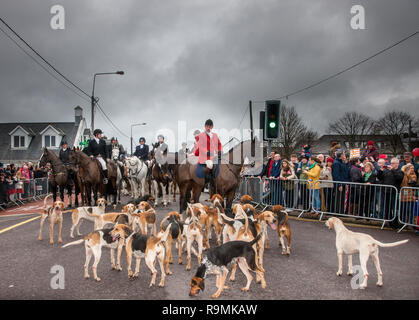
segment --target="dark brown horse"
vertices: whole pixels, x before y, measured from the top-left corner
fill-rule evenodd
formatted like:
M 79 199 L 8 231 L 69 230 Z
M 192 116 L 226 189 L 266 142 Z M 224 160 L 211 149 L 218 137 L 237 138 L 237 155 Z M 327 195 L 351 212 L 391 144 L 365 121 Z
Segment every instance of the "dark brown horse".
M 98 192 L 101 192 L 100 188 L 103 183 L 104 176 L 99 163 L 96 159 L 92 159 L 81 151 L 77 150 L 70 150 L 70 161 L 72 165 L 79 167 L 79 181 L 82 185 L 81 189 L 84 189 L 85 193 L 83 199 L 84 205 L 91 206 L 91 198 L 92 192 L 94 197 L 94 202 L 96 203 L 98 196 Z
M 68 198 L 68 207 L 72 207 L 72 188 L 75 184 L 75 206 L 78 207 L 78 194 L 80 193 L 80 189 L 78 187 L 76 179 L 76 172 L 68 170 L 64 164 L 59 158 L 56 154 L 44 147 L 44 151 L 42 155 L 39 163 L 40 167 L 45 167 L 47 163 L 51 164 L 52 173 L 49 177 L 49 182 L 52 189 L 53 199 L 54 203 L 56 201 L 58 188 L 59 188 L 61 201 L 64 201 L 64 189 L 67 188 Z
M 245 157 L 250 158 L 250 151 L 247 156 L 244 146 L 245 142 L 241 142 L 227 153 L 222 156 L 222 160 L 219 165 L 219 170 L 218 174 L 214 180 L 216 194 L 219 193 L 222 197 L 226 199 L 226 208 L 231 208 L 237 187 L 239 186 L 241 176 L 240 176 L 243 166 L 252 165 L 250 164 L 245 164 Z M 193 159 L 190 159 L 179 165 L 176 172 L 176 178 L 180 191 L 180 212 L 186 211 L 187 203 L 190 199 L 190 192 L 192 191 L 193 195 L 193 199 L 195 203 L 199 202 L 200 195 L 205 183 L 205 179 L 197 176 L 197 159 L 194 159 L 196 163 L 192 163 Z M 247 143 L 251 143 L 251 148 L 254 149 L 255 142 L 246 141 Z

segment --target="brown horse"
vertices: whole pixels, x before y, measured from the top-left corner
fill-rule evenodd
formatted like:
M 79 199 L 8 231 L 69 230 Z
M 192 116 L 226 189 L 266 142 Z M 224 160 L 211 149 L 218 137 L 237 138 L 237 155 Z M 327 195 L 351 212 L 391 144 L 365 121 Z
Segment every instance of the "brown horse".
M 248 156 L 244 150 L 244 142 L 242 142 L 228 151 L 228 153 L 223 155 L 221 162 L 219 165 L 219 171 L 214 181 L 216 193 L 219 193 L 222 197 L 226 199 L 226 208 L 231 208 L 235 193 L 240 181 L 241 176 L 240 176 L 243 166 L 252 165 L 250 164 L 245 164 L 246 155 L 250 159 L 250 152 Z M 196 173 L 198 164 L 196 163 L 191 163 L 191 160 L 187 160 L 178 166 L 176 173 L 176 178 L 180 191 L 180 212 L 185 211 L 190 198 L 190 193 L 192 190 L 194 203 L 198 203 L 205 182 L 205 178 L 199 178 Z M 238 152 L 240 152 L 240 159 L 233 159 Z M 254 140 L 251 144 L 251 148 L 253 149 L 255 144 Z M 213 170 L 217 170 L 216 166 Z
M 39 163 L 40 167 L 45 167 L 47 163 L 51 164 L 52 173 L 49 176 L 49 182 L 52 189 L 53 199 L 55 203 L 57 196 L 57 190 L 59 189 L 60 193 L 60 197 L 61 201 L 64 201 L 64 188 L 68 189 L 67 190 L 68 196 L 68 207 L 72 207 L 72 188 L 75 184 L 75 206 L 78 207 L 78 194 L 80 193 L 80 189 L 78 187 L 76 179 L 76 174 L 74 171 L 68 170 L 64 164 L 59 158 L 56 154 L 49 150 L 45 147 Z
M 78 150 L 70 150 L 70 161 L 73 165 L 77 165 L 80 169 L 79 170 L 80 173 L 79 178 L 79 183 L 81 183 L 85 192 L 84 202 L 87 201 L 87 205 L 91 207 L 91 196 L 93 192 L 94 201 L 96 202 L 98 198 L 98 192 L 102 195 L 106 197 L 108 188 L 116 189 L 116 170 L 112 164 L 107 163 L 108 173 L 108 178 L 110 186 L 104 185 L 103 182 L 104 176 L 100 164 L 97 159 L 92 159 L 83 152 Z M 116 202 L 116 195 L 115 200 Z

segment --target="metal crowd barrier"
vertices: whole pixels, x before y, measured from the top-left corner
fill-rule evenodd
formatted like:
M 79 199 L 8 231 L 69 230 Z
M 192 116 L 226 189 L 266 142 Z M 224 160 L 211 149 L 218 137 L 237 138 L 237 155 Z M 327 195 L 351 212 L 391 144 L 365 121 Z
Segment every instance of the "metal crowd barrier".
M 314 183 L 312 193 L 313 212 L 320 213 L 320 221 L 324 214 L 360 218 L 368 220 L 382 221 L 382 229 L 386 222 L 390 222 L 397 218 L 398 213 L 397 208 L 397 201 L 398 191 L 396 187 L 387 185 L 358 183 L 348 182 L 337 182 L 333 181 L 333 188 L 326 190 L 323 188 L 319 188 L 319 184 L 325 181 L 318 180 Z M 322 203 L 320 193 L 322 193 L 324 201 Z
M 38 200 L 43 199 L 49 192 L 49 182 L 47 177 L 43 177 L 45 178 L 40 178 L 34 179 L 34 198 Z
M 253 202 L 256 206 L 255 207 L 261 206 L 263 211 L 270 206 L 279 204 L 283 206 L 288 210 L 301 211 L 300 215 L 311 209 L 311 200 L 308 188 L 307 187 L 308 180 L 291 179 L 287 180 L 274 179 L 255 177 L 244 177 L 241 181 L 236 199 L 239 199 L 241 195 L 248 194 L 253 197 Z
M 402 229 L 407 225 L 418 227 L 419 204 L 417 201 L 419 188 L 402 188 L 402 191 L 410 190 L 415 193 L 416 200 L 408 205 L 402 203 L 402 199 L 396 187 L 385 185 L 319 180 L 314 183 L 308 180 L 301 180 L 297 179 L 287 180 L 244 177 L 238 191 L 239 196 L 247 193 L 252 196 L 255 204 L 264 210 L 269 206 L 280 204 L 284 206 L 287 210 L 300 211 L 298 218 L 305 212 L 311 211 L 320 215 L 319 220 L 322 220 L 324 214 L 330 215 L 357 218 L 382 222 L 382 229 L 386 223 L 398 219 L 404 225 Z
M 398 218 L 399 222 L 404 225 L 398 232 L 402 231 L 406 226 L 410 226 L 414 227 L 419 228 L 419 187 L 402 187 L 399 194 L 399 211 Z
M 14 186 L 15 192 L 9 195 L 9 203 L 16 206 L 20 206 L 25 204 L 25 202 L 40 200 L 44 198 L 49 192 L 49 182 L 47 177 L 43 178 L 40 178 L 28 180 L 27 181 L 23 180 L 18 181 Z M 7 203 L 1 205 L 1 209 L 3 210 L 7 207 Z

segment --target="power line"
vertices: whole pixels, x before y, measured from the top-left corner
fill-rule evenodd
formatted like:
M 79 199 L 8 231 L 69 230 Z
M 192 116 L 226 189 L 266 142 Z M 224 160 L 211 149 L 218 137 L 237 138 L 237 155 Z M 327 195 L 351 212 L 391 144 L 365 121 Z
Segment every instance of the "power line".
M 113 122 L 106 113 L 103 109 L 99 104 L 100 103 L 96 103 L 96 104 L 98 108 L 111 124 L 119 133 L 129 139 L 130 139 L 130 137 L 121 131 Z
M 90 98 L 90 95 L 88 94 L 78 86 L 75 84 L 59 71 L 51 64 L 44 58 L 27 42 L 11 27 L 1 18 L 0 19 L 0 20 L 9 30 L 13 32 L 13 34 L 19 38 L 26 46 L 30 48 L 32 52 L 33 52 L 57 73 L 78 90 L 85 95 Z
M 0 31 L 8 38 L 19 48 L 30 58 L 37 64 L 45 71 L 55 79 L 74 93 L 84 100 L 88 102 L 90 102 L 91 101 L 81 95 L 71 87 L 69 86 L 49 70 L 24 49 L 19 43 L 8 34 L 7 33 L 4 29 L 0 27 Z
M 391 49 L 413 37 L 419 34 L 419 31 L 416 31 L 393 44 L 366 58 L 357 63 L 346 68 L 328 77 L 314 83 L 303 88 L 287 94 L 283 95 L 278 98 L 275 99 L 279 100 L 285 98 L 287 98 L 291 96 L 296 95 L 304 91 L 312 88 L 319 85 L 348 71 L 355 68 L 363 63 L 368 61 L 381 54 Z M 264 102 L 265 101 L 252 101 L 258 103 Z

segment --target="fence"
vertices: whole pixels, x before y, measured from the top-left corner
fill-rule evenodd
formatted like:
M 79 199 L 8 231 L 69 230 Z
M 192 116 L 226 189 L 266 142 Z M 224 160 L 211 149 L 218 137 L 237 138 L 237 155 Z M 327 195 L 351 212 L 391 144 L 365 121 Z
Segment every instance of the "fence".
M 399 209 L 398 220 L 403 226 L 399 231 L 399 232 L 409 225 L 418 228 L 419 226 L 419 201 L 418 203 L 419 195 L 419 188 L 415 187 L 402 187 L 399 194 Z
M 49 185 L 48 178 L 41 178 L 33 179 L 25 181 L 18 181 L 15 185 L 13 189 L 9 190 L 8 196 L 9 202 L 7 203 L 0 204 L 0 208 L 3 210 L 9 205 L 21 206 L 26 202 L 40 200 L 49 193 Z
M 386 185 L 344 182 L 328 182 L 329 188 L 324 187 L 320 188 L 320 183 L 325 183 L 322 181 L 316 181 L 312 186 L 312 199 L 313 211 L 320 214 L 321 221 L 323 214 L 327 214 L 334 215 L 359 218 L 369 220 L 382 221 L 382 229 L 386 223 L 396 219 L 398 214 L 397 207 L 397 199 L 398 191 L 396 187 Z
M 288 210 L 300 211 L 298 218 L 304 213 L 310 211 L 320 215 L 319 220 L 323 218 L 323 214 L 349 217 L 382 222 L 382 229 L 386 222 L 393 222 L 398 220 L 403 226 L 399 232 L 407 225 L 419 227 L 419 205 L 418 200 L 419 188 L 402 188 L 399 193 L 396 187 L 387 185 L 344 182 L 337 182 L 322 180 L 314 182 L 296 179 L 288 180 L 252 178 L 245 177 L 240 185 L 239 191 L 240 195 L 247 194 L 251 195 L 256 206 L 262 206 L 263 210 L 272 205 L 281 204 Z

